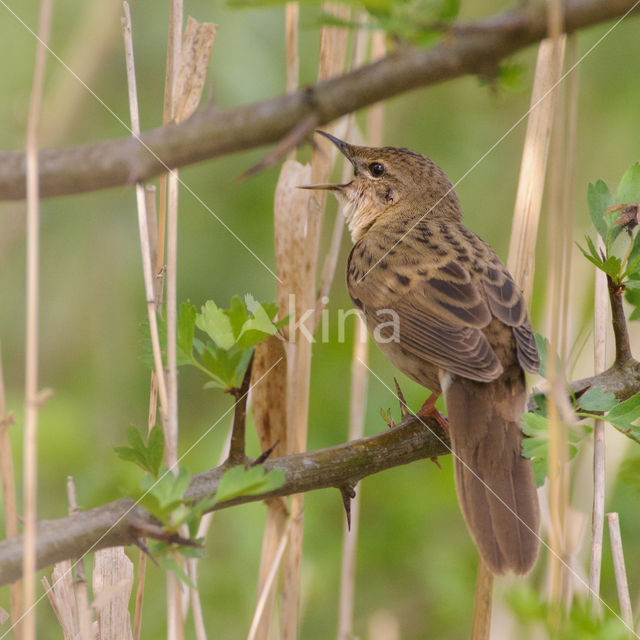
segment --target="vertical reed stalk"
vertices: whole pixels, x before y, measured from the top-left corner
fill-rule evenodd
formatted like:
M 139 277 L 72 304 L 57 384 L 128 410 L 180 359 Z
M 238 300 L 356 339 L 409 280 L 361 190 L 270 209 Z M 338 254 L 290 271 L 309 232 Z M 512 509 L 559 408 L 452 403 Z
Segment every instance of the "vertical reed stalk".
M 22 634 L 25 640 L 35 640 L 36 626 L 35 606 L 37 491 L 37 440 L 38 412 L 40 401 L 38 394 L 38 357 L 39 271 L 39 196 L 38 135 L 45 70 L 46 50 L 51 24 L 52 0 L 41 0 L 34 71 L 27 126 L 26 148 L 27 250 L 26 277 L 27 284 L 26 323 L 25 387 L 25 417 L 23 471 L 24 501 L 23 506 L 24 528 L 24 558 L 23 565 L 24 611 Z
M 619 521 L 618 512 L 607 513 L 607 520 L 609 528 L 609 532 L 617 591 L 620 605 L 621 617 L 629 629 L 632 629 L 633 618 L 628 583 L 626 573 L 623 550 L 619 525 Z
M 312 313 L 306 313 L 315 308 L 316 273 L 320 233 L 327 194 L 320 192 L 311 192 L 307 197 L 306 237 L 301 248 L 305 258 L 303 266 L 294 277 L 295 310 L 297 318 L 306 318 L 303 330 L 299 331 L 297 336 L 289 336 L 294 342 L 287 344 L 288 385 L 288 432 L 287 439 L 291 454 L 306 449 L 311 355 L 311 342 L 304 336 L 313 334 L 315 319 Z M 298 622 L 300 595 L 300 579 L 303 532 L 304 528 L 303 521 L 304 495 L 299 494 L 292 496 L 290 509 L 292 524 L 284 571 L 282 607 L 282 640 L 294 640 L 298 635 Z M 347 35 L 345 28 L 322 27 L 318 80 L 323 80 L 339 73 L 343 68 L 346 49 Z M 330 157 L 315 149 L 312 155 L 311 178 L 313 182 L 327 181 L 330 171 Z M 342 17 L 348 16 L 348 10 L 326 5 L 326 9 Z
M 2 486 L 2 500 L 4 508 L 4 515 L 6 534 L 6 539 L 19 534 L 13 456 L 9 429 L 14 423 L 13 415 L 7 413 L 3 373 L 2 356 L 0 347 L 0 479 Z M 11 618 L 12 628 L 15 640 L 21 640 L 21 620 L 23 612 L 23 600 L 22 581 L 20 580 L 12 584 L 10 588 Z
M 356 563 L 361 495 L 360 488 L 350 503 L 350 524 L 345 522 L 343 530 L 343 546 L 338 617 L 338 640 L 349 640 L 354 637 L 353 624 L 355 603 Z M 368 333 L 362 317 L 357 315 L 351 370 L 351 389 L 348 439 L 352 440 L 363 437 L 368 381 Z M 369 110 L 367 121 L 367 133 L 368 141 L 371 146 L 382 146 L 384 109 L 382 103 L 378 103 Z M 385 34 L 381 31 L 374 31 L 371 40 L 371 59 L 375 60 L 384 55 L 385 49 Z M 354 56 L 351 67 L 356 68 L 363 63 L 365 41 L 360 31 L 354 35 Z M 352 168 L 348 160 L 344 162 L 343 181 L 348 181 Z M 353 115 L 347 120 L 348 140 L 354 124 Z M 337 222 L 344 230 L 344 222 L 339 209 Z

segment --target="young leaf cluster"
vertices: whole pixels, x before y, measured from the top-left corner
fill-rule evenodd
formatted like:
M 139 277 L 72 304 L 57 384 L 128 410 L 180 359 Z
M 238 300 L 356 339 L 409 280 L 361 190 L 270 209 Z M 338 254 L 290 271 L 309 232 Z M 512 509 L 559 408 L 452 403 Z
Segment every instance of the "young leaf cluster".
M 625 626 L 623 622 L 608 609 L 600 613 L 596 611 L 586 602 L 578 600 L 568 611 L 566 616 L 559 615 L 555 608 L 560 605 L 544 601 L 535 590 L 527 586 L 519 586 L 510 590 L 506 595 L 507 603 L 524 629 L 525 628 L 537 637 L 553 638 L 555 640 L 574 640 L 578 638 L 588 638 L 592 640 L 623 640 L 630 637 L 631 633 Z
M 188 302 L 183 302 L 179 308 L 177 334 L 177 358 L 178 366 L 189 365 L 198 368 L 209 378 L 205 388 L 220 388 L 228 392 L 233 392 L 239 388 L 256 344 L 277 332 L 287 319 L 274 322 L 278 309 L 274 303 L 260 303 L 247 293 L 244 300 L 238 296 L 232 297 L 229 309 L 222 309 L 212 300 L 206 302 L 198 313 L 195 306 Z M 153 362 L 149 337 L 142 341 L 143 360 L 152 366 Z M 166 345 L 166 323 L 162 320 L 159 324 L 161 343 Z M 196 329 L 202 332 L 196 336 Z
M 613 393 L 607 393 L 600 387 L 593 387 L 577 398 L 567 388 L 567 394 L 572 396 L 574 412 L 579 419 L 602 419 L 633 440 L 640 443 L 640 411 L 640 392 L 620 403 Z M 537 407 L 535 411 L 524 414 L 522 420 L 522 431 L 528 437 L 523 440 L 522 447 L 523 456 L 531 459 L 537 486 L 541 486 L 548 474 L 547 465 L 549 433 L 549 420 L 547 416 L 546 397 L 542 394 L 535 394 Z M 570 460 L 577 454 L 579 441 L 591 431 L 582 423 L 578 425 L 566 425 L 569 440 L 568 447 Z M 540 356 L 540 376 L 546 377 L 550 353 L 548 340 L 536 333 L 536 340 Z M 556 354 L 556 369 L 561 371 L 562 363 Z
M 382 30 L 394 37 L 421 46 L 433 44 L 442 34 L 443 30 L 458 16 L 461 0 L 346 0 L 343 4 L 351 6 L 354 10 L 367 12 L 369 21 L 357 22 L 341 19 L 332 14 L 324 13 L 321 20 L 322 24 L 328 25 Z M 227 0 L 230 6 L 238 8 L 254 8 L 283 5 L 288 0 Z M 303 4 L 319 4 L 314 0 L 303 0 Z
M 635 163 L 624 173 L 614 197 L 606 183 L 602 180 L 589 184 L 587 198 L 591 220 L 604 245 L 604 250 L 598 250 L 592 237 L 586 236 L 587 249 L 579 246 L 584 256 L 598 268 L 606 273 L 614 287 L 625 292 L 625 299 L 635 307 L 630 317 L 631 320 L 640 318 L 640 235 L 637 231 L 638 215 L 638 208 L 640 204 L 640 163 Z

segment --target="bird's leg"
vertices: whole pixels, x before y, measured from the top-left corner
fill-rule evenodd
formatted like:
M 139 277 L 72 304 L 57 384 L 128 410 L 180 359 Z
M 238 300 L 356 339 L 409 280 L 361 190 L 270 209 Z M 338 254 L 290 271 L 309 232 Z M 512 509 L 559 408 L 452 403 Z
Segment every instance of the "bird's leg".
M 449 435 L 448 420 L 436 409 L 435 405 L 440 395 L 440 393 L 433 392 L 424 403 L 416 415 L 420 418 L 430 418 L 435 420 L 442 428 L 447 435 Z

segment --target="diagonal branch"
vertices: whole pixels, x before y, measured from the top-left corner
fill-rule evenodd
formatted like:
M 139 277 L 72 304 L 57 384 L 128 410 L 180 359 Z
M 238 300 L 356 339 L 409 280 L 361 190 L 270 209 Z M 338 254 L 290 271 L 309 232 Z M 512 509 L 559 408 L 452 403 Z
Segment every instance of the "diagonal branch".
M 226 508 L 240 504 L 320 489 L 354 486 L 365 477 L 401 465 L 450 453 L 448 438 L 435 420 L 426 420 L 427 427 L 413 415 L 408 415 L 398 425 L 378 434 L 324 449 L 276 458 L 263 463 L 265 470 L 278 469 L 284 471 L 285 479 L 283 486 L 266 494 L 244 496 L 216 505 L 214 509 Z M 86 553 L 113 546 L 135 544 L 143 537 L 171 540 L 151 515 L 128 499 L 122 499 L 69 517 L 37 523 L 37 568 L 43 568 L 61 560 L 79 557 Z M 622 363 L 617 363 L 601 374 L 575 382 L 571 386 L 577 395 L 591 387 L 600 386 L 607 392 L 613 392 L 619 400 L 624 400 L 640 390 L 640 364 L 632 359 Z M 20 578 L 23 548 L 22 536 L 16 536 L 0 542 L 0 585 L 8 584 Z M 193 476 L 186 494 L 189 500 L 197 501 L 214 493 L 222 476 L 228 467 L 227 463 L 216 468 Z
M 75 148 L 42 150 L 39 155 L 41 198 L 97 190 L 146 180 L 162 173 L 169 167 L 178 168 L 212 158 L 280 141 L 302 122 L 314 117 L 320 126 L 348 113 L 410 90 L 439 83 L 468 74 L 492 75 L 502 59 L 544 38 L 547 30 L 545 2 L 532 2 L 473 24 L 453 26 L 440 45 L 424 50 L 402 46 L 377 62 L 294 93 L 225 111 L 212 105 L 199 110 L 185 122 L 152 130 L 142 135 L 142 143 L 129 137 Z M 571 32 L 629 14 L 639 4 L 637 0 L 568 0 L 565 5 L 566 31 Z M 23 199 L 25 190 L 25 157 L 21 152 L 0 152 L 0 200 Z

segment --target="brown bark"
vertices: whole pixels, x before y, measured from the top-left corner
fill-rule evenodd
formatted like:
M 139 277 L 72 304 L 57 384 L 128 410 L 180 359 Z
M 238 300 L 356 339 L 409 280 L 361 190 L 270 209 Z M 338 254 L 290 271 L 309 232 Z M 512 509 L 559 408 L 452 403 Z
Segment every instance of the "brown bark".
M 439 45 L 427 50 L 402 46 L 380 60 L 340 76 L 290 94 L 224 111 L 212 105 L 202 108 L 184 122 L 155 129 L 142 134 L 141 142 L 126 135 L 121 139 L 67 149 L 43 149 L 39 155 L 41 198 L 132 184 L 152 178 L 171 168 L 178 168 L 212 158 L 280 141 L 300 123 L 313 117 L 320 126 L 348 113 L 410 90 L 435 84 L 468 74 L 492 75 L 502 59 L 544 38 L 547 32 L 545 3 L 531 2 L 512 10 L 472 24 L 454 26 Z M 564 6 L 567 33 L 629 14 L 636 0 L 568 0 Z M 0 200 L 23 199 L 25 192 L 25 158 L 23 152 L 0 152 Z

